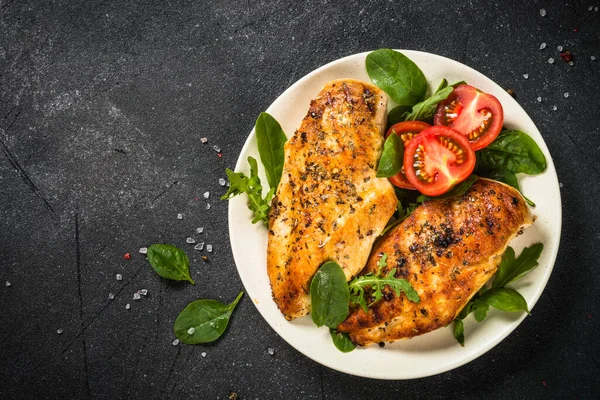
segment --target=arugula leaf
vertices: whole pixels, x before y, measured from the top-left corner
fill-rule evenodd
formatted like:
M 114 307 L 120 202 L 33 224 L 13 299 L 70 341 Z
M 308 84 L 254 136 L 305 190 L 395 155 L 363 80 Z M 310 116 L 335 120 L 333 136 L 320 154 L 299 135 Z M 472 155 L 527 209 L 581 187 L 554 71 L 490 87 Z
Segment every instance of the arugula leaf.
M 262 196 L 262 187 L 260 179 L 258 176 L 258 168 L 256 159 L 252 157 L 248 157 L 248 162 L 250 166 L 250 178 L 241 172 L 237 173 L 227 168 L 226 173 L 228 177 L 230 185 L 228 190 L 221 198 L 221 200 L 229 199 L 245 192 L 248 196 L 248 207 L 254 214 L 252 221 L 253 224 L 259 221 L 263 221 L 266 225 L 268 222 L 268 215 L 270 208 L 270 204 L 276 188 L 272 187 L 264 198 Z
M 337 349 L 344 353 L 350 352 L 356 348 L 356 346 L 350 339 L 347 333 L 343 332 L 338 332 L 336 329 L 330 328 L 330 334 L 332 338 L 333 342 Z
M 423 100 L 427 89 L 427 82 L 425 76 L 416 64 L 403 54 L 390 49 L 380 49 L 370 53 L 366 58 L 366 67 L 368 75 L 375 85 L 383 90 L 399 105 L 404 105 L 411 106 Z
M 184 251 L 170 244 L 154 244 L 148 247 L 147 256 L 149 263 L 159 276 L 172 280 L 186 280 L 193 284 L 195 284 L 190 275 L 189 268 L 190 264 L 189 259 Z
M 311 308 L 311 314 L 313 322 L 319 327 L 325 325 L 331 328 L 335 328 L 346 319 L 349 312 L 349 292 L 344 272 L 336 262 L 330 261 L 323 264 L 316 273 L 313 278 L 310 286 Z
M 435 93 L 432 96 L 421 102 L 420 102 L 413 106 L 411 112 L 404 116 L 404 121 L 414 120 L 429 121 L 432 120 L 436 110 L 438 103 L 446 99 L 454 89 L 453 87 L 447 87 Z
M 264 167 L 269 187 L 276 189 L 281 178 L 284 161 L 284 145 L 287 140 L 286 136 L 277 120 L 266 112 L 262 112 L 257 119 L 255 126 L 255 131 L 258 149 L 261 161 Z
M 464 324 L 462 320 L 460 319 L 455 319 L 453 325 L 453 334 L 455 338 L 460 344 L 460 345 L 464 347 L 464 343 L 465 339 L 464 334 Z
M 406 105 L 395 106 L 388 114 L 387 121 L 387 126 L 390 127 L 396 123 L 404 121 L 405 114 L 407 115 L 412 110 L 412 106 Z
M 486 166 L 493 169 L 507 170 L 514 173 L 525 173 L 531 175 L 539 174 L 546 169 L 546 158 L 534 140 L 524 132 L 517 130 L 508 130 L 500 133 L 498 137 L 487 147 L 480 150 L 481 162 Z
M 181 311 L 174 324 L 174 331 L 177 338 L 182 342 L 186 344 L 195 344 L 212 342 L 221 336 L 227 327 L 232 313 L 243 295 L 241 291 L 236 299 L 230 304 L 226 305 L 218 301 L 209 299 L 198 300 L 190 303 Z
M 492 284 L 492 288 L 502 287 L 521 278 L 528 272 L 538 265 L 538 259 L 543 249 L 543 243 L 537 243 L 529 247 L 524 248 L 519 257 L 515 260 L 515 251 L 509 246 L 503 255 L 495 279 Z
M 526 301 L 516 290 L 504 287 L 496 287 L 498 288 L 493 288 L 487 291 L 478 299 L 488 305 L 504 311 L 514 312 L 525 311 L 529 314 L 528 307 Z
M 482 322 L 485 318 L 489 309 L 489 305 L 485 302 L 478 299 L 472 302 L 472 311 L 474 314 L 475 318 L 478 322 Z
M 350 291 L 350 302 L 358 305 L 366 312 L 368 312 L 368 308 L 378 301 L 384 296 L 382 290 L 387 284 L 398 297 L 403 292 L 409 300 L 416 303 L 421 302 L 418 294 L 407 280 L 402 278 L 396 278 L 394 275 L 397 269 L 390 270 L 387 275 L 383 276 L 381 274 L 382 267 L 387 265 L 386 261 L 387 255 L 384 253 L 378 263 L 378 274 L 372 272 L 355 278 L 347 285 Z M 365 291 L 366 288 L 371 288 L 372 292 L 369 297 L 373 297 L 373 301 L 367 305 L 367 294 Z
M 376 176 L 380 178 L 387 178 L 396 175 L 401 169 L 404 152 L 404 147 L 403 142 L 398 135 L 392 134 L 391 133 L 385 141 L 381 157 L 380 158 Z
M 421 203 L 427 201 L 439 199 L 445 199 L 455 197 L 464 194 L 475 182 L 478 178 L 478 176 L 472 174 L 463 181 L 459 183 L 447 192 L 439 196 L 432 197 L 422 194 L 418 196 L 416 202 Z

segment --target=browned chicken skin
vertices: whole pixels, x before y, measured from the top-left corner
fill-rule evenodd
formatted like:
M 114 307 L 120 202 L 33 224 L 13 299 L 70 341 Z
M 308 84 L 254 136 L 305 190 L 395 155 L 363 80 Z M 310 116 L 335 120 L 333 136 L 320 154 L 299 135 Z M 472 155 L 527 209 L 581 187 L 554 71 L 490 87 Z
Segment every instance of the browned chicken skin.
M 370 308 L 367 314 L 360 308 L 353 309 L 347 319 L 338 327 L 339 331 L 348 332 L 353 342 L 360 345 L 382 342 L 390 342 L 423 334 L 448 325 L 469 300 L 496 272 L 502 256 L 510 240 L 533 222 L 532 215 L 523 198 L 517 190 L 502 183 L 480 178 L 464 195 L 454 198 L 427 202 L 420 206 L 404 221 L 390 232 L 376 244 L 365 268 L 361 273 L 377 272 L 377 262 L 384 253 L 388 255 L 387 266 L 381 270 L 386 274 L 393 268 L 397 268 L 396 277 L 406 278 L 420 295 L 420 303 L 410 302 L 403 293 L 398 297 L 388 288 L 384 289 L 384 298 Z
M 274 299 L 282 313 L 290 320 L 307 314 L 310 310 L 309 286 L 313 276 L 322 263 L 331 260 L 337 261 L 349 280 L 362 269 L 366 262 L 374 242 L 395 210 L 397 203 L 393 188 L 387 179 L 376 178 L 376 169 L 382 150 L 388 99 L 380 89 L 361 81 L 345 79 L 329 82 L 311 103 L 309 110 L 298 129 L 285 145 L 285 158 L 282 176 L 270 213 L 267 258 L 267 268 Z

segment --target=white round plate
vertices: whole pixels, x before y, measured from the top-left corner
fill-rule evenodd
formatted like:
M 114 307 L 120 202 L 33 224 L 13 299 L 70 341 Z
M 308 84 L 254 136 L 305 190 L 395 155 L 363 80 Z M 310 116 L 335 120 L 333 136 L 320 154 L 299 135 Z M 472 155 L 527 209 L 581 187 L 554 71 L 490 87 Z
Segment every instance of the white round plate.
M 229 200 L 229 229 L 233 254 L 238 271 L 248 295 L 264 318 L 281 337 L 300 352 L 319 363 L 336 370 L 358 376 L 382 379 L 412 379 L 441 373 L 462 365 L 483 354 L 508 336 L 526 317 L 526 313 L 511 313 L 491 310 L 484 322 L 478 324 L 471 315 L 465 321 L 465 346 L 461 347 L 454 338 L 450 326 L 409 340 L 402 340 L 381 348 L 376 345 L 357 349 L 349 353 L 341 353 L 333 344 L 327 328 L 317 328 L 309 316 L 289 322 L 283 316 L 272 299 L 270 285 L 266 270 L 267 231 L 263 223 L 252 224 L 246 194 Z M 529 134 L 538 144 L 547 158 L 548 166 L 544 173 L 536 176 L 520 176 L 523 193 L 537 204 L 533 211 L 537 218 L 533 226 L 510 244 L 519 255 L 523 247 L 539 242 L 544 244 L 538 267 L 513 285 L 525 298 L 530 308 L 536 303 L 548 280 L 557 255 L 561 229 L 561 204 L 559 186 L 552 159 L 540 133 L 528 115 L 510 95 L 493 81 L 469 67 L 445 57 L 417 51 L 399 50 L 419 66 L 428 80 L 430 93 L 444 77 L 451 83 L 463 80 L 476 87 L 497 97 L 504 107 L 506 127 L 519 129 Z M 340 78 L 355 78 L 370 82 L 365 69 L 365 59 L 368 53 L 360 53 L 334 61 L 310 73 L 295 83 L 273 102 L 266 111 L 279 121 L 289 138 L 299 126 L 308 109 L 310 100 L 314 98 L 327 81 Z M 252 131 L 243 147 L 236 166 L 236 171 L 248 172 L 247 156 L 259 159 L 254 131 Z M 259 162 L 261 182 L 267 186 L 263 169 Z M 395 106 L 390 102 L 388 110 Z

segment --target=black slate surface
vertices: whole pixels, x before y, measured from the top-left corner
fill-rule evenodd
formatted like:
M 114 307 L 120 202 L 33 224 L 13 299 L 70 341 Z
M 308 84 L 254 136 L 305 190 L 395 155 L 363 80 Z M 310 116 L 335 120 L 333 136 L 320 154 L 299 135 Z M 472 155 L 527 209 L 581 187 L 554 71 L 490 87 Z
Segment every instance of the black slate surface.
M 141 2 L 1 0 L 0 5 L 0 369 L 0 398 L 226 398 L 231 390 L 246 398 L 597 398 L 600 394 L 598 273 L 599 209 L 600 60 L 600 22 L 599 1 L 464 2 L 414 1 L 207 2 L 170 0 Z M 225 191 L 218 183 L 226 167 L 232 168 L 257 115 L 291 84 L 317 67 L 344 56 L 383 47 L 414 49 L 443 55 L 473 67 L 516 94 L 516 98 L 538 126 L 552 154 L 561 184 L 563 227 L 559 254 L 551 279 L 531 315 L 505 341 L 466 366 L 432 377 L 408 381 L 380 381 L 349 376 L 319 365 L 293 349 L 268 326 L 247 298 L 240 304 L 223 339 L 206 346 L 173 346 L 172 325 L 179 311 L 191 300 L 206 297 L 228 302 L 243 288 L 232 259 L 227 226 L 227 204 L 217 199 Z M 189 250 L 196 286 L 162 280 L 151 270 L 138 248 L 156 242 L 173 243 Z M 203 225 L 203 240 L 216 248 L 206 264 L 184 241 Z M 559 58 L 559 44 L 575 54 L 572 68 Z M 131 299 L 134 291 L 146 287 L 150 294 L 138 302 Z M 212 148 L 213 144 L 222 148 L 222 159 Z

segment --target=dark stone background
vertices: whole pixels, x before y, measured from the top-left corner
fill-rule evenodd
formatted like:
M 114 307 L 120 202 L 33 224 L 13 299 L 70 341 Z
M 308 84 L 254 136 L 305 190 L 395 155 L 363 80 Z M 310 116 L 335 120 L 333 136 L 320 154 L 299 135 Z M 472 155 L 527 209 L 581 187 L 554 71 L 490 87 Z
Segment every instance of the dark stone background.
M 224 398 L 233 390 L 243 398 L 596 398 L 600 395 L 598 286 L 599 212 L 600 59 L 600 20 L 599 1 L 469 1 L 313 1 L 309 2 L 199 1 L 74 1 L 0 0 L 0 398 Z M 473 67 L 516 94 L 516 98 L 535 121 L 552 153 L 562 187 L 564 222 L 558 259 L 545 291 L 529 318 L 505 341 L 467 365 L 438 376 L 410 381 L 379 381 L 349 376 L 318 365 L 289 346 L 268 326 L 247 298 L 240 304 L 223 339 L 209 346 L 173 346 L 172 325 L 179 311 L 191 300 L 206 297 L 230 302 L 243 287 L 232 259 L 227 228 L 227 203 L 217 200 L 224 190 L 217 182 L 227 166 L 232 168 L 257 115 L 292 83 L 317 67 L 344 56 L 381 47 L 416 49 L 443 55 Z M 151 270 L 138 248 L 156 242 L 172 243 L 188 249 L 197 286 L 163 281 Z M 204 240 L 216 246 L 207 264 L 184 241 L 199 226 L 205 226 Z M 558 44 L 573 52 L 576 61 L 572 68 L 559 58 Z M 149 296 L 134 302 L 131 295 L 140 288 L 148 288 Z M 210 191 L 211 210 L 205 210 L 204 191 Z M 222 147 L 222 159 L 210 146 Z

